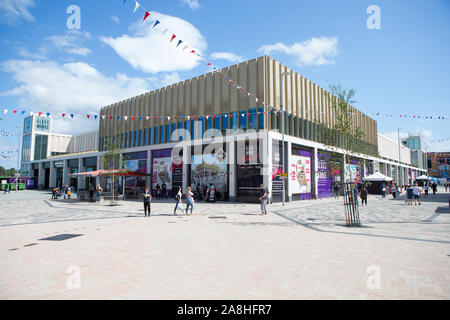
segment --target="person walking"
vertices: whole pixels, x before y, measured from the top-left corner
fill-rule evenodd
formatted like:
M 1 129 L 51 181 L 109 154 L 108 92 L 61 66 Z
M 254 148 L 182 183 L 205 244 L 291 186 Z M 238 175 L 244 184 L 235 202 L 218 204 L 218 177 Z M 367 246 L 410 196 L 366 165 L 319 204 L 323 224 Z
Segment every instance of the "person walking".
M 416 183 L 413 188 L 413 196 L 415 205 L 417 205 L 417 201 L 419 205 L 421 205 L 420 198 L 420 189 Z
M 392 193 L 394 199 L 396 199 L 396 194 L 397 196 L 396 192 L 397 192 L 396 186 L 397 185 L 393 184 L 391 189 L 391 193 Z
M 267 205 L 268 201 L 269 193 L 266 187 L 262 184 L 260 186 L 260 193 L 259 200 L 261 203 L 261 215 L 267 215 Z
M 444 185 L 445 189 L 445 192 L 448 192 L 448 183 L 447 181 Z
M 145 193 L 143 197 L 144 211 L 145 217 L 147 217 L 147 211 L 148 213 L 148 217 L 150 217 L 151 209 L 151 201 L 152 197 L 149 191 L 149 189 L 147 186 L 145 189 Z
M 368 192 L 367 188 L 364 186 L 362 186 L 362 188 L 360 192 L 361 202 L 362 202 L 362 206 L 363 206 L 365 202 L 366 207 L 367 206 L 367 202 Z
M 164 182 L 161 187 L 162 191 L 162 197 L 166 199 L 167 199 L 167 186 L 165 182 Z
M 336 184 L 335 187 L 335 199 L 338 199 L 340 196 L 340 188 L 339 184 Z
M 177 214 L 176 212 L 179 207 L 180 209 L 184 215 L 184 210 L 182 206 L 182 196 L 181 187 L 179 187 L 175 199 L 176 201 L 176 205 L 174 209 L 174 215 L 178 215 Z
M 386 196 L 386 185 L 383 183 L 381 186 L 382 198 L 385 198 Z
M 437 195 L 436 194 L 437 189 L 437 185 L 434 181 L 432 185 L 433 196 Z
M 161 197 L 161 185 L 160 187 L 159 183 L 157 183 L 155 188 L 156 192 L 156 199 L 159 199 L 160 201 Z
M 426 197 L 428 197 L 428 193 L 429 189 L 428 183 L 425 183 L 424 188 L 424 193 Z
M 406 192 L 406 197 L 407 201 L 405 202 L 409 205 L 412 205 L 413 197 L 413 187 L 410 185 L 408 185 Z
M 96 202 L 99 203 L 100 203 L 102 192 L 103 191 L 100 185 L 101 184 L 98 184 L 97 189 L 96 198 Z
M 189 208 L 191 208 L 191 215 L 193 214 L 194 202 L 194 194 L 192 191 L 192 187 L 188 187 L 186 193 L 186 214 L 188 215 Z
M 10 193 L 10 190 L 9 185 L 7 182 L 5 185 L 4 194 L 9 193 Z

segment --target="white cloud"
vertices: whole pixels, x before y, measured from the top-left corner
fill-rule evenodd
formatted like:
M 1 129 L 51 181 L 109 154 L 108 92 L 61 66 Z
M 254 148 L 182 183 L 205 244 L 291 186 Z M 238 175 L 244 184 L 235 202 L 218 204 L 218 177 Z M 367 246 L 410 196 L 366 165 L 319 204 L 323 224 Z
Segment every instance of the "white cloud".
M 40 52 L 34 52 L 34 53 L 25 48 L 19 48 L 18 51 L 18 55 L 23 58 L 30 59 L 45 60 L 47 59 L 45 49 L 43 48 L 39 48 L 38 51 Z
M 11 73 L 13 79 L 20 85 L 9 91 L 0 93 L 0 96 L 20 96 L 20 106 L 25 109 L 36 112 L 65 113 L 98 113 L 103 106 L 149 91 L 152 85 L 148 80 L 137 78 L 131 78 L 123 74 L 117 74 L 111 77 L 105 76 L 88 64 L 80 62 L 61 64 L 51 61 L 9 60 L 0 64 L 0 70 Z M 78 132 L 80 127 L 85 131 L 99 129 L 96 121 L 82 118 L 77 120 L 58 119 L 54 122 L 55 132 L 68 133 L 72 134 Z
M 314 37 L 300 43 L 296 42 L 290 46 L 280 42 L 273 45 L 265 45 L 257 51 L 265 54 L 269 54 L 273 52 L 281 52 L 295 57 L 297 64 L 301 66 L 334 64 L 334 61 L 330 58 L 336 56 L 338 51 L 337 47 L 338 43 L 338 39 L 335 37 L 326 37 L 316 38 Z
M 101 40 L 113 48 L 119 56 L 125 60 L 134 68 L 138 70 L 150 73 L 182 71 L 191 70 L 199 64 L 200 60 L 198 56 L 190 52 L 194 50 L 200 54 L 207 48 L 207 44 L 203 36 L 198 29 L 188 22 L 179 18 L 166 15 L 155 12 L 152 12 L 152 16 L 144 22 L 140 20 L 129 27 L 131 35 L 125 34 L 118 38 L 106 37 L 102 37 Z M 155 19 L 158 19 L 161 23 L 152 29 Z M 171 34 L 175 34 L 176 38 L 170 44 Z M 189 44 L 191 46 L 183 51 L 185 44 Z M 184 42 L 181 45 L 176 47 L 180 39 Z M 163 35 L 164 28 L 170 29 Z
M 192 10 L 200 8 L 200 4 L 199 4 L 198 0 L 180 0 L 180 2 L 189 6 Z
M 68 53 L 75 54 L 79 55 L 86 56 L 92 53 L 92 51 L 88 48 L 70 48 L 72 49 L 68 49 Z
M 226 60 L 232 63 L 236 63 L 241 62 L 246 60 L 246 58 L 229 52 L 215 52 L 210 54 L 210 57 L 215 60 Z
M 88 32 L 83 32 L 76 30 L 68 30 L 62 35 L 57 35 L 49 36 L 44 39 L 45 41 L 49 42 L 58 49 L 73 54 L 81 55 L 85 56 L 91 53 L 90 49 L 80 46 L 84 41 L 92 39 L 92 35 Z
M 115 23 L 120 24 L 120 19 L 116 16 L 111 16 L 111 18 Z
M 17 23 L 22 19 L 28 22 L 32 22 L 36 20 L 35 19 L 28 10 L 36 5 L 35 0 L 0 0 L 0 22 L 8 24 L 13 25 Z

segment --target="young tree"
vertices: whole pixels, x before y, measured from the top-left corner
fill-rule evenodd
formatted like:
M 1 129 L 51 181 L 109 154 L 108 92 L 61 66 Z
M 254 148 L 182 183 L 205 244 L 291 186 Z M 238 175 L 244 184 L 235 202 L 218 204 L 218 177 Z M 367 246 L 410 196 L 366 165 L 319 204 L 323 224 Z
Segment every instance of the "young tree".
M 341 173 L 341 177 L 346 178 L 346 165 L 349 170 L 349 181 L 343 181 L 346 219 L 347 225 L 352 226 L 360 226 L 359 212 L 356 195 L 354 191 L 356 185 L 353 181 L 352 170 L 350 170 L 354 154 L 361 154 L 367 151 L 366 144 L 362 140 L 365 134 L 355 120 L 355 110 L 350 106 L 356 102 L 354 98 L 356 91 L 353 89 L 348 90 L 343 88 L 340 84 L 329 84 L 329 92 L 324 93 L 325 97 L 328 101 L 333 113 L 331 124 L 320 124 L 324 133 L 322 138 L 323 143 L 335 149 L 340 149 L 343 153 L 343 159 L 341 160 L 335 155 L 328 158 L 329 165 L 335 169 L 339 169 Z
M 105 150 L 107 151 L 103 156 L 103 166 L 105 170 L 111 170 L 111 174 L 107 175 L 111 180 L 111 192 L 112 196 L 110 205 L 114 205 L 115 195 L 115 183 L 119 180 L 119 176 L 115 174 L 115 169 L 120 169 L 123 165 L 123 159 L 121 162 L 121 155 L 122 151 L 120 147 L 119 142 L 117 138 L 120 135 L 116 134 L 116 135 L 107 139 L 105 145 Z

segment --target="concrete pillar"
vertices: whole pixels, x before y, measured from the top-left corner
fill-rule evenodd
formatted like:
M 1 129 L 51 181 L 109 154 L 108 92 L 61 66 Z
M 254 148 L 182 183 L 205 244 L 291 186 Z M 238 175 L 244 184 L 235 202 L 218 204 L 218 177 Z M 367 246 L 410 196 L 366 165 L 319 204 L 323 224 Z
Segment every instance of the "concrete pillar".
M 81 176 L 79 176 L 78 179 L 78 189 L 81 190 L 86 189 L 86 182 L 85 177 Z M 78 173 L 86 172 L 85 171 L 85 169 L 83 165 L 83 158 L 79 158 Z
M 291 159 L 292 149 L 292 145 L 290 141 L 286 141 L 286 151 L 285 155 L 286 161 L 286 174 L 287 172 L 286 186 L 287 202 L 292 202 L 292 190 L 290 190 L 289 186 L 289 182 L 291 178 L 291 176 L 290 174 L 292 169 L 291 164 L 292 166 Z
M 40 185 L 44 186 L 45 182 L 45 173 L 44 164 L 43 162 L 39 162 L 38 165 L 39 165 L 38 178 L 38 186 Z
M 52 161 L 50 163 L 50 170 L 49 185 L 50 189 L 55 188 L 56 186 L 56 172 L 55 163 L 56 162 Z
M 263 180 L 263 184 L 265 185 L 268 190 L 270 194 L 270 198 L 272 198 L 272 140 L 267 132 L 262 138 L 262 143 L 261 148 L 263 157 L 261 157 L 263 167 L 262 168 Z
M 236 164 L 234 160 L 235 158 L 235 141 L 233 138 L 231 141 L 227 143 L 227 157 L 229 164 L 229 191 L 228 189 L 229 195 L 229 201 L 236 201 Z
M 146 173 L 149 174 L 151 174 L 152 164 L 151 154 L 151 150 L 147 150 L 147 169 Z M 150 191 L 152 192 L 152 183 L 151 176 L 147 176 L 146 179 L 146 186 L 148 186 Z
M 186 191 L 188 186 L 188 182 L 190 178 L 190 172 L 188 172 L 189 165 L 191 157 L 191 148 L 188 146 L 184 146 L 183 149 L 183 169 L 182 188 L 183 192 L 185 192 Z
M 69 185 L 70 181 L 68 164 L 68 160 L 63 160 L 63 184 L 65 185 Z
M 314 181 L 314 189 L 312 190 L 312 194 L 315 199 L 318 199 L 318 176 L 319 178 L 318 171 L 318 155 L 317 148 L 314 148 L 313 151 L 313 165 L 311 169 L 312 173 L 311 179 Z
M 99 156 L 97 156 L 97 164 L 96 166 L 97 170 L 102 170 L 99 168 L 103 167 L 101 161 L 101 157 Z M 96 187 L 99 183 L 100 185 L 100 178 L 98 175 L 96 178 Z

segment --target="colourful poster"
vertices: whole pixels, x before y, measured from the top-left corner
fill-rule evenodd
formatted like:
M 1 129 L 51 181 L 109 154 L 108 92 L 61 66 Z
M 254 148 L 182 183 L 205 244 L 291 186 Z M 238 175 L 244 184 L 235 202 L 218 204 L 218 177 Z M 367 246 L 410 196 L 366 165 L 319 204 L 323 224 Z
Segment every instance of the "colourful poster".
M 310 157 L 305 156 L 291 155 L 291 166 L 289 174 L 289 187 L 293 195 L 294 194 L 298 194 L 311 193 L 311 161 Z
M 167 149 L 163 150 L 152 151 L 152 185 L 154 190 L 158 182 L 161 187 L 164 182 L 169 192 L 172 188 L 172 162 L 171 153 L 172 149 Z
M 328 163 L 328 154 L 318 153 L 318 197 L 321 198 L 330 197 L 331 195 L 331 184 L 330 169 Z

